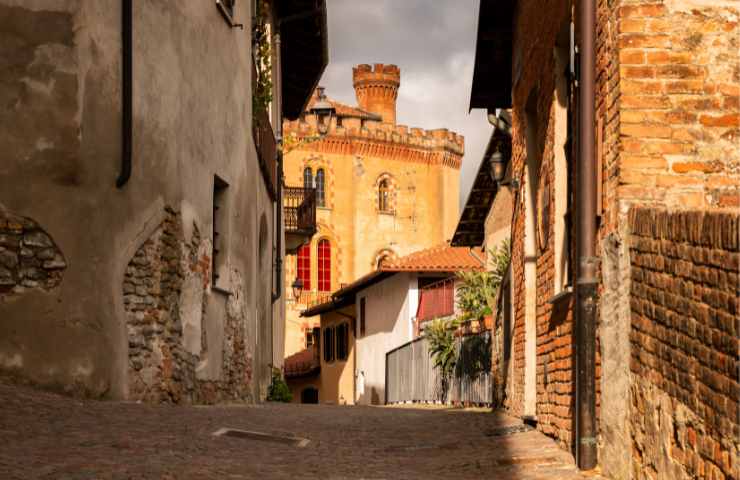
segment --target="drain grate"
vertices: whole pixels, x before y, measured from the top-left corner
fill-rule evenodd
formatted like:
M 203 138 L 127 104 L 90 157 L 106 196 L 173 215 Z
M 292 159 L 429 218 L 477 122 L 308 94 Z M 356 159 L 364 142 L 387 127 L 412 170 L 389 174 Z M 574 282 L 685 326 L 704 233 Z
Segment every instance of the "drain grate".
M 304 448 L 309 444 L 310 440 L 306 438 L 284 435 L 278 435 L 261 432 L 252 431 L 228 428 L 222 428 L 211 434 L 217 437 L 225 436 L 260 441 L 285 444 L 291 445 L 300 448 Z
M 484 432 L 484 436 L 491 437 L 505 436 L 519 433 L 523 433 L 534 430 L 531 426 L 524 424 L 520 425 L 516 425 L 504 427 L 495 428 Z

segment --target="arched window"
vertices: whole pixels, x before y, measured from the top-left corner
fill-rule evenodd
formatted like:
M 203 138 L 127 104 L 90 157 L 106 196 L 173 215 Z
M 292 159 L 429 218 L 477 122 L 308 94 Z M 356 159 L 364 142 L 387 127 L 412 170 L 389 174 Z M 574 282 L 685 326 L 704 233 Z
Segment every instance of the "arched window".
M 319 169 L 316 173 L 315 183 L 316 191 L 316 198 L 317 206 L 324 207 L 325 205 L 325 177 L 323 169 Z
M 331 291 L 331 246 L 329 240 L 323 239 L 318 242 L 318 291 L 325 292 Z
M 387 254 L 382 254 L 377 260 L 376 264 L 376 268 L 379 269 L 387 262 L 388 262 L 390 256 Z
M 313 188 L 313 175 L 312 170 L 309 166 L 304 169 L 303 176 L 303 185 L 305 189 L 308 189 Z
M 310 255 L 311 249 L 309 244 L 305 244 L 299 248 L 297 256 L 297 276 L 303 283 L 303 290 L 308 292 L 311 288 L 311 260 Z
M 379 211 L 384 212 L 391 212 L 390 197 L 390 187 L 387 178 L 380 181 L 378 188 L 378 205 Z

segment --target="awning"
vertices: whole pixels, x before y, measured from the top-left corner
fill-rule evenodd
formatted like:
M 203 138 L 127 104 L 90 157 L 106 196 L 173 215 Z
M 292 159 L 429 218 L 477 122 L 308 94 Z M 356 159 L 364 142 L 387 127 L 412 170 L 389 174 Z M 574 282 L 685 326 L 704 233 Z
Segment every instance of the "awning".
M 474 69 L 470 101 L 470 110 L 480 108 L 484 109 L 511 108 L 512 74 L 512 50 L 513 16 L 516 0 L 480 0 Z
M 277 13 L 280 24 L 281 50 L 282 98 L 283 115 L 286 119 L 293 120 L 297 119 L 303 111 L 312 95 L 328 63 L 328 46 L 327 13 L 325 0 L 283 0 L 277 2 Z

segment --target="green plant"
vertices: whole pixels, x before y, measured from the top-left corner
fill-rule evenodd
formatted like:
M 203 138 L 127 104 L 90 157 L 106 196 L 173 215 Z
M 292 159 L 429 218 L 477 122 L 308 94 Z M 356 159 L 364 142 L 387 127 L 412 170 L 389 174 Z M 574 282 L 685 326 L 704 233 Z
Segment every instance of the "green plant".
M 256 116 L 256 111 L 266 111 L 273 99 L 271 44 L 269 30 L 267 23 L 267 12 L 269 8 L 264 0 L 258 2 L 256 15 L 253 24 L 253 40 L 254 62 L 257 73 L 255 84 L 252 92 L 253 110 Z
M 292 401 L 293 396 L 287 384 L 282 376 L 281 369 L 272 367 L 272 381 L 268 390 L 267 401 L 285 402 L 288 403 Z
M 441 389 L 440 396 L 443 401 L 449 388 L 450 378 L 455 369 L 457 361 L 457 356 L 454 332 L 460 324 L 456 320 L 442 319 L 434 319 L 425 329 L 425 334 L 429 343 L 429 353 L 435 367 L 439 369 L 441 380 Z
M 457 305 L 462 314 L 458 318 L 461 323 L 473 320 L 480 320 L 487 315 L 491 315 L 494 308 L 495 296 L 498 289 L 502 282 L 510 261 L 510 242 L 507 238 L 498 246 L 489 252 L 491 271 L 476 271 L 458 272 L 457 276 L 460 281 L 457 293 Z

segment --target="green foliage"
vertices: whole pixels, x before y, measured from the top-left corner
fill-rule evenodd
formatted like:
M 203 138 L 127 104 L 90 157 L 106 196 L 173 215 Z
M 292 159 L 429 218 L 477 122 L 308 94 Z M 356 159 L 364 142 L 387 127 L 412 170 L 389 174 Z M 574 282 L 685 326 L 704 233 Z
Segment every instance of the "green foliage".
M 435 367 L 439 368 L 444 376 L 449 376 L 454 370 L 456 362 L 455 342 L 454 331 L 458 325 L 457 320 L 439 319 L 435 319 L 425 328 L 425 335 L 428 339 L 430 347 L 430 353 Z
M 510 242 L 507 238 L 497 247 L 489 252 L 491 270 L 482 272 L 476 271 L 458 272 L 457 277 L 461 282 L 457 294 L 457 305 L 461 313 L 458 321 L 463 322 L 475 320 L 481 320 L 486 316 L 492 314 L 496 293 L 502 282 L 510 261 Z
M 257 72 L 256 82 L 253 86 L 252 99 L 254 112 L 267 110 L 273 98 L 272 71 L 272 60 L 271 41 L 266 20 L 267 12 L 268 8 L 264 0 L 258 2 L 257 14 L 254 21 L 253 34 L 253 45 L 254 61 Z
M 290 403 L 293 397 L 287 384 L 283 378 L 280 369 L 276 368 L 272 368 L 272 382 L 269 388 L 267 398 L 268 401 L 283 402 Z

